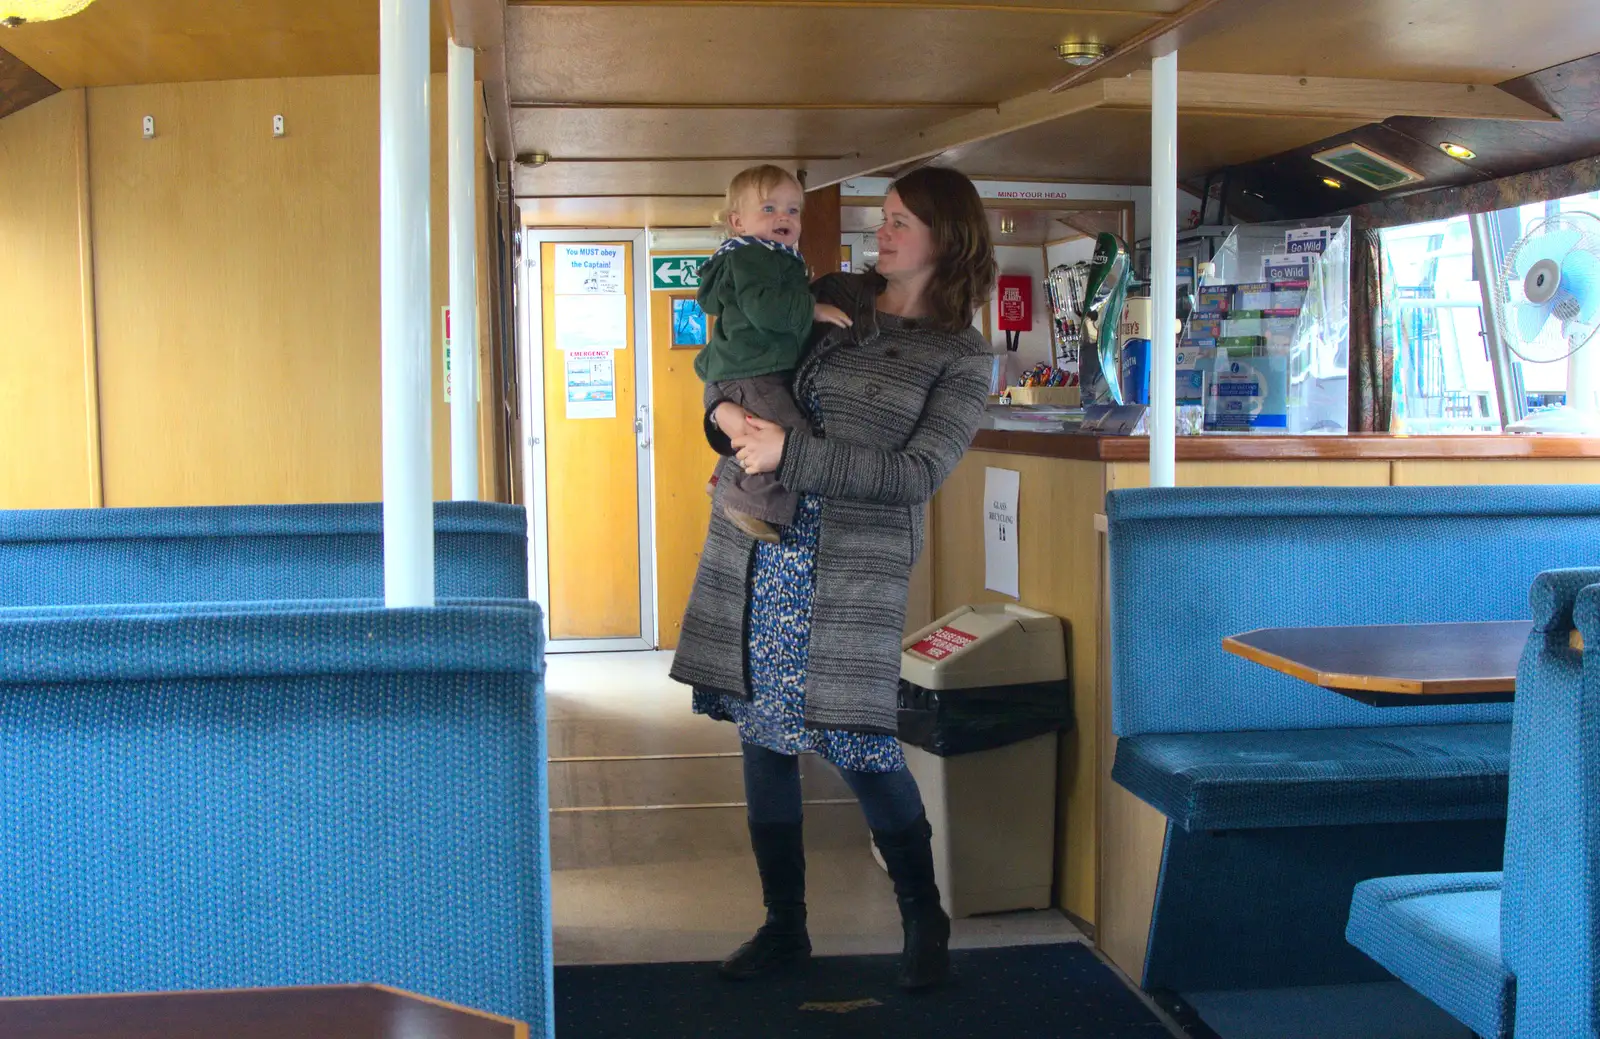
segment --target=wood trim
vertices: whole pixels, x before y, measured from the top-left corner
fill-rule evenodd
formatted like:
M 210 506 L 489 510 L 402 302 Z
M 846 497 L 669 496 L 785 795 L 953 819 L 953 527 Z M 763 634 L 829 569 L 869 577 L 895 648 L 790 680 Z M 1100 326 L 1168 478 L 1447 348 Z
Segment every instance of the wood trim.
M 1433 118 L 1480 119 L 1520 121 L 1559 121 L 1557 117 L 1497 87 L 1435 82 L 1403 82 L 1367 79 L 1286 76 L 1207 72 L 1180 72 L 1178 78 L 1178 107 L 1183 113 L 1231 116 L 1298 116 L 1378 122 L 1399 115 Z M 1151 105 L 1152 75 L 1144 69 L 1123 78 L 1106 81 L 1107 107 L 1146 109 Z
M 1040 90 L 1001 102 L 992 108 L 958 116 L 922 131 L 897 138 L 870 152 L 842 160 L 816 164 L 808 169 L 808 185 L 826 186 L 938 156 L 954 148 L 1002 136 L 1039 124 L 1053 121 L 1103 105 L 1108 97 L 1104 83 L 1096 82 L 1062 92 Z
M 753 111 L 846 111 L 907 110 L 971 110 L 996 108 L 999 103 L 991 101 L 967 101 L 949 102 L 927 101 L 844 102 L 657 102 L 636 100 L 616 101 L 586 101 L 582 100 L 552 101 L 516 98 L 508 103 L 512 110 L 607 110 L 612 109 L 701 111 L 706 110 Z
M 1090 82 L 1123 75 L 1146 67 L 1151 58 L 1170 53 L 1184 43 L 1206 35 L 1242 16 L 1252 8 L 1262 6 L 1266 0 L 1193 0 L 1188 5 L 1117 46 L 1111 54 L 1095 64 L 1078 69 L 1049 87 L 1051 92 L 1062 92 Z
M 78 241 L 86 429 L 87 461 L 90 507 L 104 506 L 104 483 L 101 440 L 97 317 L 96 313 L 88 119 L 89 90 L 78 87 L 79 102 L 74 111 L 74 133 L 76 137 Z
M 720 7 L 803 8 L 840 10 L 943 11 L 1061 16 L 1068 15 L 1125 19 L 1144 19 L 1158 21 L 1167 16 L 1162 12 L 1076 6 L 1072 4 L 982 2 L 942 0 L 762 0 L 758 2 L 734 0 L 607 0 L 607 7 L 650 7 L 673 8 Z M 593 0 L 506 0 L 508 7 L 595 7 Z
M 1381 434 L 1361 434 L 1344 436 L 1287 436 L 1221 435 L 1178 438 L 1176 448 L 1178 461 L 1400 460 L 1415 459 L 1461 459 L 1488 460 L 1600 458 L 1600 438 L 1497 435 L 1423 436 L 1410 437 Z M 979 450 L 1076 460 L 1108 462 L 1147 462 L 1150 455 L 1148 438 L 1039 433 L 1026 431 L 979 430 L 972 447 Z
M 58 92 L 60 88 L 21 59 L 0 48 L 0 119 L 46 98 Z
M 358 987 L 368 988 L 397 997 L 433 1006 L 466 1016 L 511 1026 L 519 1026 L 525 1032 L 527 1027 L 526 1023 L 516 1019 L 484 1010 L 470 1008 L 463 1005 L 424 995 L 408 990 L 380 983 L 369 983 Z M 341 986 L 327 986 L 336 988 Z
M 790 163 L 839 159 L 837 155 L 820 156 L 816 155 L 788 156 L 758 155 L 700 155 L 696 156 L 626 156 L 604 157 L 548 157 L 543 165 L 568 164 L 661 164 L 723 162 L 764 163 Z M 525 154 L 517 156 L 519 164 L 525 164 Z
M 1296 661 L 1244 643 L 1239 637 L 1225 637 L 1221 642 L 1224 650 L 1234 655 L 1316 686 L 1336 691 L 1355 691 L 1413 696 L 1421 698 L 1506 693 L 1515 691 L 1515 676 L 1496 678 L 1432 679 L 1408 679 L 1383 676 L 1318 671 Z

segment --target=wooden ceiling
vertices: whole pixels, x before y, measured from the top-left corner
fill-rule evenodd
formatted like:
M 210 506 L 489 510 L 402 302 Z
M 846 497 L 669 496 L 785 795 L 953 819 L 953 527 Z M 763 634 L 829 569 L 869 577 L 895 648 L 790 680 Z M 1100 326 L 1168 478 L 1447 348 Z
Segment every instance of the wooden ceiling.
M 841 0 L 435 0 L 435 67 L 442 70 L 447 25 L 460 26 L 479 52 L 498 153 L 546 153 L 546 166 L 518 165 L 514 185 L 529 221 L 604 225 L 624 217 L 701 223 L 732 171 L 759 160 L 807 170 L 816 184 L 931 159 L 990 177 L 1134 184 L 1148 179 L 1148 90 L 1137 78 L 1152 54 L 1180 44 L 1180 167 L 1191 184 L 1218 170 L 1278 165 L 1240 180 L 1302 195 L 1303 205 L 1325 206 L 1303 157 L 1322 141 L 1356 139 L 1384 142 L 1438 183 L 1515 172 L 1567 158 L 1595 142 L 1572 122 L 1600 109 L 1600 75 L 1585 75 L 1540 84 L 1537 77 L 1600 52 L 1595 0 L 1550 0 L 1532 7 L 1474 0 Z M 0 32 L 0 43 L 18 62 L 0 61 L 0 114 L 56 87 L 377 72 L 378 0 L 98 0 L 77 17 Z M 1431 137 L 1469 134 L 1486 143 L 1476 168 L 1438 160 Z M 1060 63 L 1053 48 L 1066 41 L 1099 41 L 1113 56 L 1084 71 Z M 1550 111 L 1567 120 L 1556 128 L 1538 122 Z
M 684 194 L 715 195 L 735 169 L 764 158 L 829 179 L 866 172 L 832 160 L 867 152 L 875 162 L 902 148 L 904 162 L 935 159 L 982 177 L 1135 184 L 1149 178 L 1148 108 L 1100 102 L 1008 122 L 1007 105 L 1050 106 L 1052 95 L 1036 94 L 1074 73 L 1053 55 L 1055 43 L 1075 39 L 1130 46 L 1205 10 L 1204 33 L 1184 39 L 1179 63 L 1186 72 L 1337 78 L 1309 89 L 1371 99 L 1370 83 L 1346 91 L 1349 79 L 1380 80 L 1377 102 L 1341 116 L 1283 99 L 1247 112 L 1190 103 L 1180 117 L 1180 171 L 1193 184 L 1213 172 L 1304 149 L 1398 115 L 1424 120 L 1454 112 L 1428 110 L 1446 87 L 1466 92 L 1468 115 L 1539 119 L 1543 112 L 1493 108 L 1504 97 L 1492 84 L 1600 51 L 1600 21 L 1588 16 L 1593 0 L 1553 0 L 1535 12 L 1511 18 L 1501 0 L 1351 0 L 1311 5 L 1301 0 L 1083 0 L 923 3 L 912 0 L 782 0 L 761 4 L 695 0 L 594 3 L 511 0 L 507 12 L 508 83 L 515 149 L 553 157 L 544 168 L 518 167 L 515 187 L 532 222 L 532 198 L 597 194 L 661 199 Z M 1117 76 L 1147 65 L 1149 60 L 1112 59 Z M 943 134 L 956 123 L 955 146 L 945 147 Z
M 378 0 L 98 0 L 80 14 L 57 21 L 34 23 L 0 31 L 0 45 L 60 88 L 235 79 L 368 74 L 378 72 Z M 447 16 L 446 0 L 435 0 L 433 44 L 435 71 L 443 71 Z

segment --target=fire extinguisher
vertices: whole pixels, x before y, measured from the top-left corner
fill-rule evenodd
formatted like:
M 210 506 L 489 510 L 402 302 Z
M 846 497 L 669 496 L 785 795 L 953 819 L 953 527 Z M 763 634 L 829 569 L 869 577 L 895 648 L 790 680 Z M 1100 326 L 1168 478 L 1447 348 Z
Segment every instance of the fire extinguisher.
M 1020 333 L 1032 330 L 1032 280 L 1026 275 L 1003 275 L 998 279 L 999 317 L 999 328 L 1006 333 L 1006 349 L 1014 353 L 1020 345 Z

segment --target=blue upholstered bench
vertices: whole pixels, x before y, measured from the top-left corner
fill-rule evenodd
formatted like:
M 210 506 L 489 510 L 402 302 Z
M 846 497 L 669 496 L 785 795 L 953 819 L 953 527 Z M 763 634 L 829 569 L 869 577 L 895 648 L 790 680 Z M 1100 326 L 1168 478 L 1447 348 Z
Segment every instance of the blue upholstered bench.
M 1109 494 L 1112 726 L 1118 740 L 1112 778 L 1168 816 L 1169 823 L 1143 980 L 1147 988 L 1183 991 L 1325 984 L 1384 979 L 1387 975 L 1343 941 L 1351 890 L 1364 879 L 1412 873 L 1494 871 L 1501 866 L 1511 745 L 1510 704 L 1374 708 L 1231 656 L 1219 645 L 1224 637 L 1260 627 L 1505 620 L 1527 617 L 1526 590 L 1540 571 L 1590 561 L 1600 540 L 1600 487 L 1576 487 L 1138 490 Z
M 374 598 L 383 596 L 381 503 L 163 508 L 0 511 L 0 606 L 152 602 L 290 600 Z M 442 502 L 435 505 L 437 592 L 446 597 L 528 598 L 526 513 L 520 506 L 473 502 Z
M 1600 647 L 1600 569 L 1574 569 L 1541 574 L 1529 595 L 1535 624 L 1518 671 L 1504 873 L 1393 876 L 1366 881 L 1354 889 L 1347 938 L 1383 966 L 1487 1039 L 1600 1038 L 1600 891 L 1596 891 L 1600 855 L 1600 649 L 1579 654 L 1568 642 L 1574 628 L 1583 634 L 1585 647 Z
M 11 608 L 0 610 L 0 759 L 5 816 L 0 835 L 0 996 L 373 982 L 526 1020 L 535 1036 L 552 1036 L 548 837 L 541 616 L 532 602 L 495 601 L 387 611 L 375 603 L 253 603 Z

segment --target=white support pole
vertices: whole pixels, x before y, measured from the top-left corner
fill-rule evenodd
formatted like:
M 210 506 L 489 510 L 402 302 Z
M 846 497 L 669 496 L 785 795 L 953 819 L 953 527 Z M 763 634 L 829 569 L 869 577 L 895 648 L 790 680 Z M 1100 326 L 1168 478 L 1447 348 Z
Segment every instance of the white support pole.
M 1151 273 L 1152 319 L 1150 367 L 1150 407 L 1148 420 L 1150 457 L 1149 483 L 1150 487 L 1175 487 L 1176 272 L 1177 193 L 1177 51 L 1153 60 L 1152 132 L 1151 141 L 1152 189 Z
M 455 501 L 477 501 L 479 496 L 478 416 L 476 231 L 474 49 L 448 43 L 448 173 L 449 207 L 451 370 L 452 388 L 450 429 L 452 496 Z
M 389 607 L 426 607 L 435 604 L 431 437 L 431 259 L 429 238 L 430 150 L 429 98 L 431 13 L 429 0 L 380 0 L 380 88 L 381 322 L 385 598 Z

